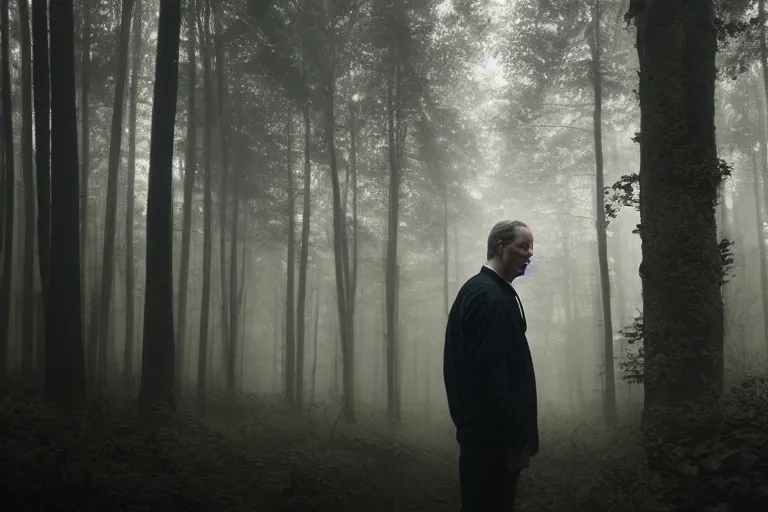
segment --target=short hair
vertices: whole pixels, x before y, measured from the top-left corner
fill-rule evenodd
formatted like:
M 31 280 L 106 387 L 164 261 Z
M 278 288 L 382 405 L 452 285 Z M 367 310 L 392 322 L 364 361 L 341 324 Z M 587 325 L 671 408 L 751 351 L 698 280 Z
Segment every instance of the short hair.
M 517 228 L 526 228 L 528 227 L 524 222 L 514 220 L 516 221 L 500 221 L 493 226 L 488 237 L 487 246 L 487 259 L 492 259 L 496 254 L 499 247 L 506 243 L 514 241 L 517 235 Z

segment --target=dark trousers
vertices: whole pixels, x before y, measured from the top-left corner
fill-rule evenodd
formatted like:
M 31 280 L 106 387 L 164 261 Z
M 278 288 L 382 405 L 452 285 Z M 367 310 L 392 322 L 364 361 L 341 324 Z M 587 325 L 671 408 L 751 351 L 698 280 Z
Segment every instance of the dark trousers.
M 462 502 L 461 512 L 514 512 L 515 506 L 516 490 L 521 470 L 511 468 L 503 449 L 495 445 L 464 445 L 460 447 L 459 467 Z

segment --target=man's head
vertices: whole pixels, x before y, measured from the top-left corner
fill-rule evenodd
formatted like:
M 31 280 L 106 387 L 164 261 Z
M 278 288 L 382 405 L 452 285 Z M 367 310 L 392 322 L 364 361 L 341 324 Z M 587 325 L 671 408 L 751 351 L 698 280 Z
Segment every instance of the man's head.
M 533 254 L 533 236 L 527 225 L 519 221 L 502 221 L 494 225 L 488 237 L 487 252 L 488 264 L 508 282 L 523 274 Z

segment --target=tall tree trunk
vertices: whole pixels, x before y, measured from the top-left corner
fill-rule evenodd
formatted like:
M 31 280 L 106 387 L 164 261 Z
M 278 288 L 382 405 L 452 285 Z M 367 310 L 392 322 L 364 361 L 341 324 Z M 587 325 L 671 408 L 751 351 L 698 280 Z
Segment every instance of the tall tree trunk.
M 319 297 L 320 291 L 318 287 L 314 291 L 315 300 L 314 301 L 314 314 L 313 337 L 313 360 L 311 382 L 311 388 L 310 405 L 315 405 L 316 389 L 317 359 L 318 349 L 318 336 L 319 314 Z
M 122 0 L 120 31 L 117 59 L 117 69 L 111 126 L 107 172 L 108 176 L 102 266 L 102 274 L 99 304 L 100 308 L 99 323 L 98 369 L 96 374 L 98 379 L 106 381 L 108 373 L 107 356 L 109 341 L 110 309 L 113 290 L 118 181 L 121 148 L 123 129 L 124 100 L 126 91 L 131 20 L 134 0 Z
M 88 228 L 89 218 L 89 189 L 90 167 L 90 113 L 89 102 L 91 69 L 92 9 L 92 0 L 83 0 L 83 21 L 81 51 L 81 103 L 80 107 L 81 119 L 81 128 L 80 133 L 82 141 L 81 183 L 80 240 L 81 292 L 81 300 L 83 301 L 82 314 L 85 315 L 88 310 L 88 290 L 90 289 L 88 275 L 88 255 L 87 248 L 89 236 Z M 95 315 L 92 312 L 88 334 L 87 371 L 93 371 L 95 364 L 95 350 L 92 350 L 92 343 L 96 336 L 91 327 L 96 327 Z
M 73 1 L 52 1 L 50 5 L 51 78 L 51 236 L 50 250 L 52 255 L 50 269 L 49 298 L 46 310 L 45 371 L 45 391 L 48 395 L 83 399 L 86 393 L 82 329 L 81 281 L 80 277 L 79 210 L 80 204 L 75 73 L 74 26 Z
M 287 258 L 286 263 L 287 269 L 286 292 L 286 348 L 285 387 L 286 399 L 288 403 L 296 403 L 296 362 L 295 317 L 295 222 L 295 192 L 293 164 L 292 131 L 293 117 L 289 116 L 286 129 L 288 151 L 287 156 L 287 185 L 288 207 Z
M 187 331 L 187 311 L 189 280 L 192 206 L 197 157 L 196 96 L 196 73 L 197 67 L 195 45 L 196 38 L 195 31 L 197 4 L 196 0 L 187 0 L 187 30 L 188 90 L 187 123 L 187 152 L 183 190 L 182 219 L 182 234 L 177 305 L 178 309 L 176 351 L 176 392 L 181 392 L 185 378 L 184 363 L 186 359 L 187 347 L 186 335 Z
M 350 331 L 354 338 L 355 326 L 356 296 L 359 252 L 358 235 L 358 205 L 357 152 L 357 115 L 355 102 L 350 105 L 350 171 L 352 194 L 352 220 L 351 231 L 348 236 L 352 245 L 349 266 L 349 278 L 347 304 L 350 327 Z
M 349 311 L 347 290 L 349 285 L 348 242 L 346 231 L 346 224 L 343 210 L 335 140 L 335 103 L 334 99 L 336 90 L 335 77 L 333 73 L 329 73 L 325 80 L 325 92 L 323 117 L 325 122 L 326 142 L 328 150 L 331 175 L 333 223 L 334 262 L 336 281 L 336 299 L 339 319 L 338 326 L 342 355 L 342 362 L 343 410 L 345 421 L 350 424 L 355 422 L 354 356 L 354 332 L 351 326 L 355 322 Z
M 202 288 L 197 380 L 197 402 L 200 410 L 204 410 L 206 402 L 206 379 L 207 375 L 210 304 L 210 288 L 212 245 L 212 130 L 213 116 L 213 97 L 211 85 L 210 18 L 210 0 L 205 0 L 204 13 L 202 52 L 204 77 L 205 105 L 204 150 L 204 201 L 203 208 L 204 212 L 203 283 Z
M 444 249 L 443 276 L 443 287 L 444 311 L 447 319 L 450 312 L 450 300 L 449 277 L 449 214 L 447 188 L 447 184 L 444 183 L 442 188 L 443 204 L 443 245 Z
M 50 213 L 50 96 L 48 38 L 48 9 L 47 0 L 32 0 L 32 11 L 33 65 L 36 156 L 37 200 L 37 229 L 39 264 L 42 294 L 43 316 L 48 295 L 49 272 Z
M 768 269 L 766 269 L 766 251 L 765 244 L 764 223 L 761 205 L 762 204 L 760 191 L 765 192 L 765 183 L 759 177 L 760 171 L 765 169 L 767 159 L 765 137 L 760 137 L 758 153 L 752 153 L 752 170 L 753 186 L 755 197 L 755 214 L 757 230 L 757 240 L 759 252 L 760 266 L 761 299 L 763 304 L 764 336 L 768 342 L 768 316 L 766 312 L 768 309 L 768 295 Z M 758 157 L 762 165 L 762 169 L 758 162 Z
M 602 106 L 601 33 L 601 13 L 599 0 L 595 0 L 593 8 L 593 38 L 589 41 L 592 54 L 592 77 L 594 93 L 594 112 L 593 116 L 594 132 L 594 149 L 596 176 L 596 188 L 595 192 L 596 204 L 596 223 L 598 246 L 598 259 L 600 278 L 600 285 L 603 320 L 605 385 L 603 399 L 603 413 L 605 422 L 609 426 L 615 426 L 617 420 L 613 346 L 613 334 L 610 289 L 610 279 L 607 250 L 606 218 L 604 208 L 604 175 L 602 129 Z
M 237 345 L 239 340 L 239 312 L 241 305 L 241 293 L 238 289 L 237 252 L 239 209 L 240 196 L 238 189 L 238 177 L 234 172 L 230 179 L 231 184 L 230 197 L 233 201 L 230 234 L 230 253 L 231 257 L 230 264 L 229 309 L 229 315 L 224 321 L 229 321 L 229 332 L 230 340 L 227 355 L 227 392 L 234 396 L 236 380 L 236 370 L 238 355 Z M 238 357 L 242 358 L 242 349 Z M 241 288 L 245 285 L 243 281 Z
M 217 81 L 218 117 L 221 154 L 220 184 L 219 191 L 219 220 L 220 230 L 219 257 L 221 308 L 222 343 L 226 354 L 232 351 L 236 338 L 231 337 L 228 321 L 229 309 L 226 276 L 226 241 L 228 180 L 229 176 L 228 149 L 227 139 L 228 135 L 228 121 L 226 117 L 225 106 L 226 85 L 224 63 L 224 47 L 222 21 L 223 13 L 221 0 L 216 3 L 214 40 Z M 234 261 L 236 257 L 236 253 L 230 257 Z M 236 286 L 234 282 L 230 286 Z
M 766 23 L 765 0 L 758 0 L 758 16 L 759 38 L 759 57 L 761 70 L 762 74 L 763 90 L 765 101 L 765 105 L 768 106 L 768 42 L 766 39 Z M 764 117 L 768 116 L 768 110 L 763 109 Z
M 388 141 L 390 172 L 387 245 L 385 286 L 386 290 L 387 379 L 387 413 L 390 421 L 401 421 L 401 411 L 398 369 L 399 350 L 398 339 L 398 295 L 399 269 L 397 253 L 400 190 L 402 159 L 405 137 L 402 115 L 402 80 L 401 57 L 397 50 L 393 50 L 392 60 L 387 92 L 388 114 Z
M 36 214 L 33 161 L 34 155 L 33 146 L 32 75 L 30 17 L 28 0 L 18 0 L 20 32 L 21 62 L 21 72 L 22 122 L 21 141 L 22 151 L 21 158 L 24 192 L 24 243 L 22 299 L 22 374 L 29 377 L 33 368 L 34 342 L 34 306 L 33 302 L 34 268 L 35 264 L 34 253 L 35 216 Z
M 181 15 L 180 0 L 161 0 L 160 5 L 153 105 L 147 209 L 147 246 L 143 344 L 141 382 L 139 397 L 139 409 L 146 411 L 157 406 L 166 407 L 175 410 L 176 405 L 174 381 L 173 263 L 173 162 L 174 134 L 178 84 L 178 63 Z
M 308 256 L 309 251 L 311 183 L 311 160 L 310 156 L 311 140 L 310 130 L 311 126 L 309 104 L 305 104 L 303 109 L 304 127 L 304 165 L 302 231 L 302 236 L 299 269 L 299 282 L 296 321 L 297 325 L 296 334 L 296 404 L 301 407 L 304 397 L 304 375 L 306 316 Z
M 136 140 L 138 93 L 141 64 L 142 30 L 142 0 L 137 0 L 133 24 L 132 57 L 133 55 L 130 97 L 128 156 L 127 196 L 126 203 L 126 272 L 125 276 L 126 298 L 124 360 L 124 384 L 127 389 L 133 377 L 134 371 L 133 365 L 135 313 L 134 237 L 135 182 L 136 164 Z
M 637 44 L 640 67 L 641 136 L 640 199 L 642 254 L 641 272 L 643 296 L 645 364 L 644 377 L 646 418 L 657 406 L 672 405 L 723 390 L 723 305 L 720 288 L 722 273 L 714 209 L 718 188 L 723 176 L 715 145 L 714 106 L 716 36 L 712 0 L 701 0 L 690 4 L 675 2 L 646 2 L 644 12 L 638 16 Z M 676 376 L 673 384 L 664 378 L 671 372 Z
M 5 158 L 4 209 L 4 228 L 2 278 L 0 284 L 0 378 L 5 376 L 7 369 L 7 360 L 9 341 L 9 329 L 12 285 L 14 225 L 15 207 L 14 203 L 15 193 L 15 179 L 14 146 L 12 116 L 12 96 L 10 74 L 9 0 L 2 0 L 2 10 L 0 14 L 2 29 L 2 103 Z

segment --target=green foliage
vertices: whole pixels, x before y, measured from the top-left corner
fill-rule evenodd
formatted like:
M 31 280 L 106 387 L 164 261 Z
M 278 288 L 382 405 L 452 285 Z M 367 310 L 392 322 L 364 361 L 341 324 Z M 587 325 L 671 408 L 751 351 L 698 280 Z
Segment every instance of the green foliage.
M 768 503 L 768 441 L 764 430 L 768 424 L 768 376 L 752 376 L 741 381 L 720 398 L 704 400 L 674 409 L 657 409 L 646 416 L 644 437 L 654 468 L 671 484 L 665 493 L 665 500 L 675 505 L 678 510 L 765 510 Z
M 622 380 L 632 384 L 642 384 L 644 379 L 644 364 L 645 352 L 643 344 L 644 334 L 643 313 L 638 313 L 633 319 L 632 324 L 623 327 L 619 332 L 631 347 L 624 355 L 624 359 L 619 362 L 619 366 L 622 373 Z M 724 238 L 718 244 L 721 260 L 721 286 L 727 283 L 733 276 L 734 255 L 733 251 L 734 241 Z
M 623 176 L 611 186 L 604 189 L 605 199 L 604 205 L 607 224 L 618 215 L 620 208 L 623 206 L 639 209 L 639 174 L 634 173 Z

